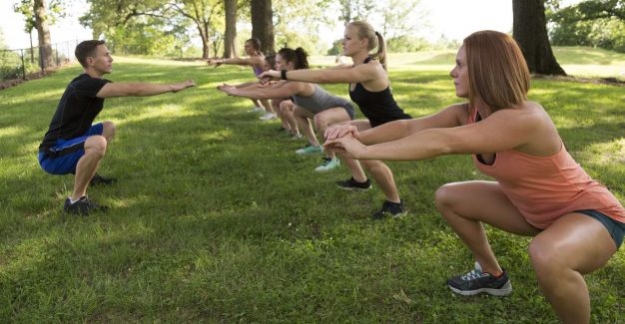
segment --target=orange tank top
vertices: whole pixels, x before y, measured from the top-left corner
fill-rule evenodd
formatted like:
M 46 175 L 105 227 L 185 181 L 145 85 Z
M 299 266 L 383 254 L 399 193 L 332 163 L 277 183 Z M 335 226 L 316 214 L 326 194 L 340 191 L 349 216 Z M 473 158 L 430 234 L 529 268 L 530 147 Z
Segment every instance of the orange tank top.
M 496 179 L 504 193 L 517 208 L 531 225 L 543 229 L 547 227 L 560 217 L 574 211 L 591 209 L 600 212 L 621 223 L 625 223 L 625 211 L 622 205 L 608 189 L 590 177 L 583 169 L 570 155 L 562 144 L 560 151 L 551 156 L 543 157 L 530 155 L 514 150 L 509 150 L 496 153 L 493 165 L 484 164 L 473 154 L 473 161 L 477 168 L 483 173 Z M 470 114 L 469 123 L 475 123 L 477 111 Z

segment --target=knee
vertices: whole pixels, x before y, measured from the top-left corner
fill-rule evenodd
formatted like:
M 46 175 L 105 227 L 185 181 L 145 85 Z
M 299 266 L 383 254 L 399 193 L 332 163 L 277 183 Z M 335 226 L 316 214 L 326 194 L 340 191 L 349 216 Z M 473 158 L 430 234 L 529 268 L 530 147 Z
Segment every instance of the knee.
M 464 188 L 457 183 L 448 183 L 443 185 L 437 189 L 434 195 L 435 205 L 438 211 L 445 219 L 449 221 L 453 215 L 460 215 L 458 210 L 461 210 L 463 206 L 463 201 L 466 201 Z
M 538 278 L 540 279 L 553 273 L 556 268 L 560 263 L 559 258 L 561 254 L 557 252 L 558 248 L 555 245 L 547 242 L 538 236 L 533 239 L 529 245 L 528 252 L 533 267 Z
M 451 184 L 445 184 L 437 189 L 435 193 L 435 205 L 440 212 L 444 209 L 449 208 L 453 205 L 456 195 L 456 191 Z
M 116 126 L 113 122 L 109 121 L 105 121 L 104 123 L 103 121 L 103 134 L 102 134 L 106 139 L 108 141 L 112 140 L 114 138 L 116 130 Z
M 387 165 L 382 162 L 378 160 L 361 160 L 360 162 L 365 169 L 374 174 L 384 175 L 386 177 L 390 176 L 391 177 L 392 177 L 392 173 L 390 169 Z
M 328 120 L 319 114 L 318 114 L 314 116 L 314 123 L 317 129 L 321 132 L 325 132 L 325 130 L 328 124 Z
M 108 144 L 107 139 L 103 136 L 90 136 L 85 143 L 85 154 L 93 154 L 103 156 L 105 155 Z
M 281 102 L 280 102 L 279 106 L 279 110 L 284 111 L 284 112 L 289 111 L 291 107 L 290 107 L 291 105 L 285 101 Z

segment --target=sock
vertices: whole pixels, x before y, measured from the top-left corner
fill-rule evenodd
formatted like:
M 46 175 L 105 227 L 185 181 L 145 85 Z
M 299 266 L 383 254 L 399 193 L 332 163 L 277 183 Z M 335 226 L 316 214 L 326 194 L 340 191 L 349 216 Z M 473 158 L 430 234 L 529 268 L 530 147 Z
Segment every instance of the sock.
M 81 200 L 85 197 L 87 196 L 83 196 L 81 197 L 77 200 L 74 200 L 70 197 L 69 196 L 70 204 L 72 204 L 76 203 L 76 202 Z

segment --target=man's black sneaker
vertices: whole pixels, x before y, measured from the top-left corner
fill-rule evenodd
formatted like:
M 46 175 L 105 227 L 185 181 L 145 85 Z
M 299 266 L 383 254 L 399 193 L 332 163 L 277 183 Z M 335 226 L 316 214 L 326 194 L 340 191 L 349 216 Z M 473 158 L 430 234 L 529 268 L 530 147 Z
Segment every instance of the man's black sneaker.
M 117 182 L 117 179 L 115 178 L 107 178 L 103 177 L 96 173 L 91 179 L 90 182 L 90 186 L 107 185 L 113 184 Z
M 352 176 L 350 179 L 336 182 L 337 186 L 342 189 L 347 190 L 358 191 L 362 191 L 367 190 L 371 188 L 371 182 L 368 178 L 365 182 L 360 182 L 356 181 Z
M 512 287 L 506 271 L 504 269 L 502 275 L 497 278 L 486 272 L 483 272 L 479 269 L 474 269 L 463 275 L 455 276 L 447 281 L 449 288 L 454 292 L 461 295 L 470 296 L 484 292 L 496 296 L 506 296 L 512 293 Z
M 72 204 L 70 198 L 67 198 L 64 205 L 64 211 L 68 213 L 83 215 L 87 215 L 91 212 L 101 211 L 104 212 L 108 210 L 108 207 L 99 205 L 92 201 L 87 198 L 87 196 L 83 196 L 77 201 Z
M 385 200 L 381 209 L 373 214 L 373 219 L 381 219 L 387 216 L 390 216 L 394 218 L 398 218 L 407 214 L 407 212 L 404 207 L 402 202 L 398 203 L 392 202 Z

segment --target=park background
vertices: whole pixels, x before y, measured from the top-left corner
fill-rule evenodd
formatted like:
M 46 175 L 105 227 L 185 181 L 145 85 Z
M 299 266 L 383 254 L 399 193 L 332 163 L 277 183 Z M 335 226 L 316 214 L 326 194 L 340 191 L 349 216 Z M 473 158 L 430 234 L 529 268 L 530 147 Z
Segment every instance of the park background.
M 0 91 L 0 318 L 2 322 L 69 322 L 346 323 L 558 323 L 539 290 L 526 251 L 529 240 L 487 228 L 495 252 L 510 275 L 515 292 L 507 298 L 454 296 L 445 285 L 445 278 L 468 270 L 474 261 L 434 208 L 433 193 L 442 183 L 485 178 L 473 169 L 469 156 L 448 156 L 430 160 L 390 164 L 410 214 L 402 219 L 373 222 L 369 216 L 383 201 L 379 188 L 356 194 L 336 190 L 333 183 L 347 177 L 345 168 L 321 176 L 312 171 L 320 160 L 295 156 L 294 150 L 304 145 L 277 132 L 278 122 L 261 122 L 249 111 L 249 101 L 222 95 L 214 87 L 224 82 L 250 81 L 250 68 L 225 66 L 215 69 L 194 55 L 187 59 L 143 52 L 115 54 L 114 72 L 107 77 L 117 82 L 133 81 L 166 82 L 194 79 L 199 86 L 177 94 L 143 98 L 109 99 L 98 120 L 113 120 L 118 126 L 118 134 L 100 172 L 121 178 L 115 186 L 89 190 L 92 198 L 114 208 L 108 213 L 79 218 L 61 213 L 61 204 L 72 188 L 73 177 L 53 177 L 41 172 L 34 155 L 67 82 L 82 70 L 73 62 L 37 79 Z M 530 99 L 541 103 L 554 120 L 569 152 L 591 175 L 610 188 L 622 202 L 625 198 L 625 150 L 623 104 L 625 97 L 621 83 L 625 69 L 625 54 L 587 43 L 553 47 L 554 56 L 569 76 L 534 75 Z M 413 117 L 425 116 L 457 101 L 449 74 L 457 48 L 437 48 L 432 44 L 419 51 L 390 53 L 390 75 L 397 100 Z M 592 323 L 623 323 L 625 256 L 618 252 L 606 267 L 586 277 L 591 295 Z M 591 41 L 608 24 L 620 23 L 616 15 L 607 22 L 580 22 Z M 334 55 L 313 55 L 313 67 L 332 64 Z M 346 85 L 328 85 L 329 91 L 347 98 Z

